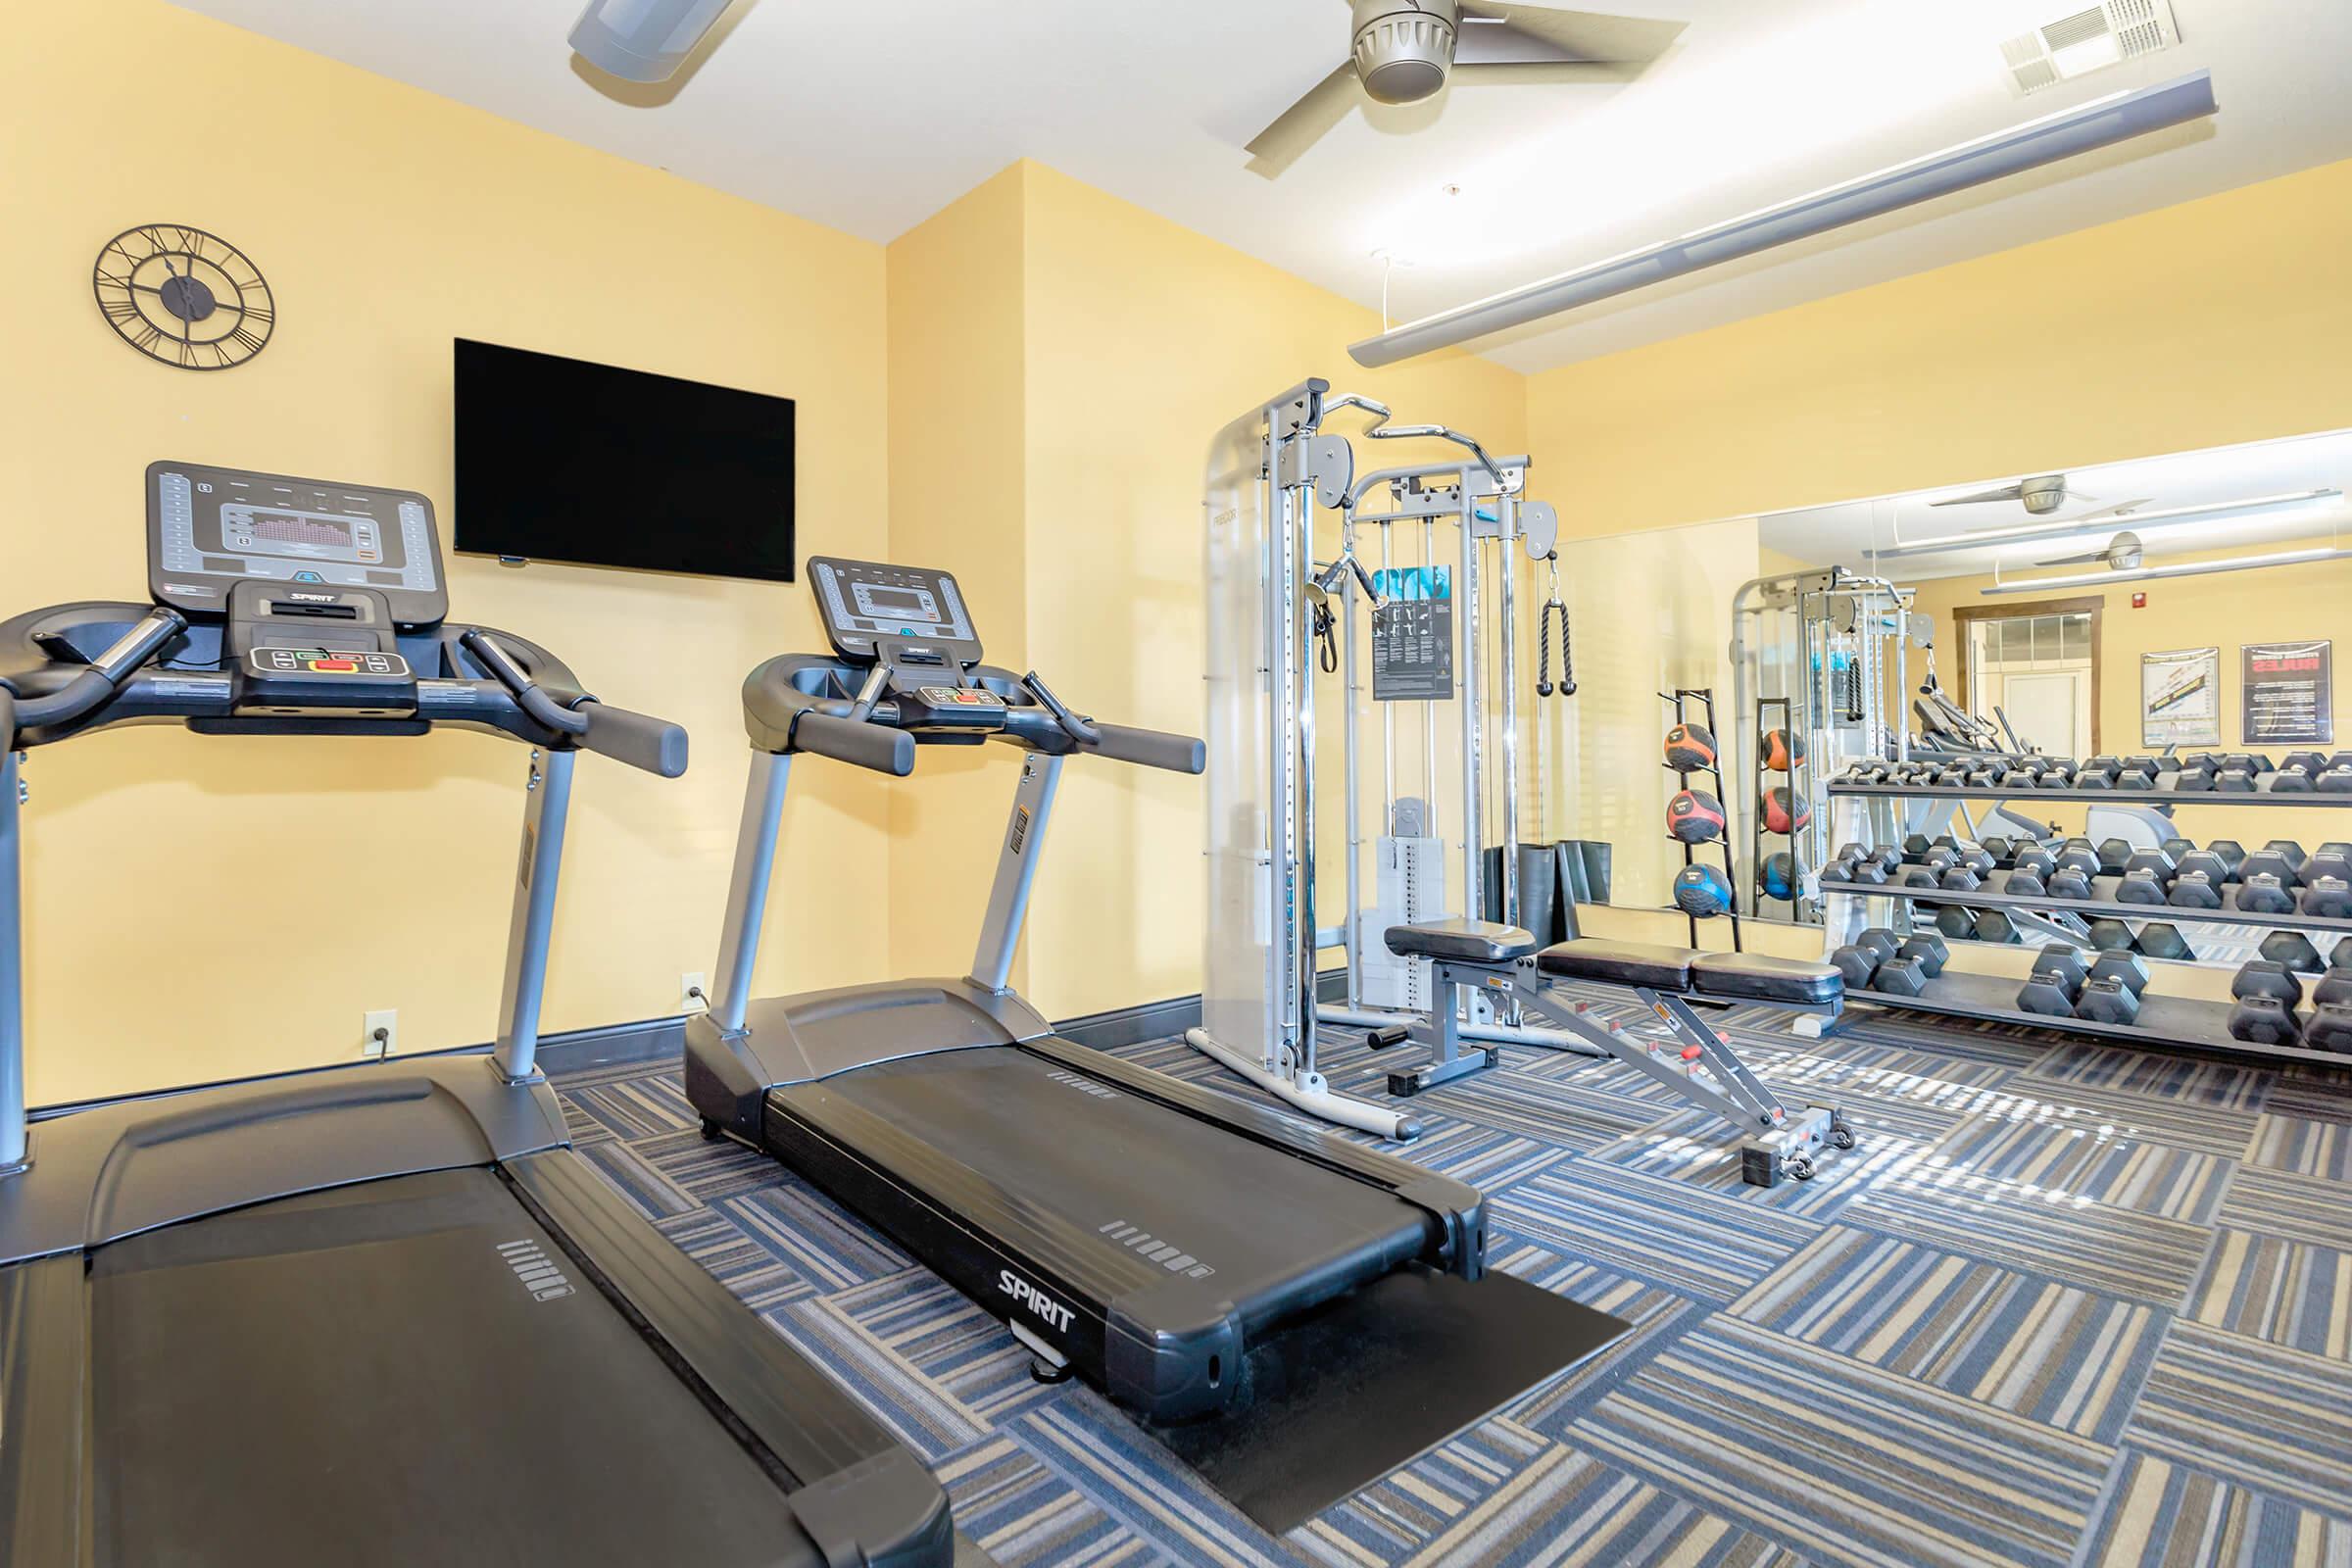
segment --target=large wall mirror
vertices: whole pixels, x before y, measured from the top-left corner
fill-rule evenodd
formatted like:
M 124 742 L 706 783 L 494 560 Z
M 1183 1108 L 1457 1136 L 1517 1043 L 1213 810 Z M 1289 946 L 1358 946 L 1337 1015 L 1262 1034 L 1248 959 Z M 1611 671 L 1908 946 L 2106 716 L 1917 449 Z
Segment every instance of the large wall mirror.
M 1737 906 L 1750 918 L 1821 923 L 1814 873 L 1836 850 L 1823 786 L 1851 760 L 1945 750 L 2028 751 L 2074 758 L 2292 748 L 2273 735 L 2326 734 L 2320 752 L 2337 749 L 2334 651 L 2352 634 L 2352 556 L 2345 492 L 2352 479 L 2352 430 L 2082 466 L 1560 546 L 1560 578 L 1575 625 L 1579 695 L 1538 709 L 1531 786 L 1549 833 L 1614 845 L 1608 903 L 1642 908 L 1670 907 L 1686 849 L 1667 835 L 1667 808 L 1684 782 L 1664 764 L 1662 738 L 1675 720 L 1674 692 L 1710 694 Z M 2249 662 L 2282 646 L 2297 650 L 2298 680 L 2248 679 Z M 1798 738 L 1804 760 L 1774 769 L 1760 743 L 1776 729 Z M 2290 729 L 2278 717 L 2281 703 L 2321 709 Z M 1705 721 L 1710 704 L 1686 695 L 1684 716 Z M 1723 845 L 1704 845 L 1691 855 L 1721 865 Z M 1712 794 L 1709 774 L 1689 783 Z

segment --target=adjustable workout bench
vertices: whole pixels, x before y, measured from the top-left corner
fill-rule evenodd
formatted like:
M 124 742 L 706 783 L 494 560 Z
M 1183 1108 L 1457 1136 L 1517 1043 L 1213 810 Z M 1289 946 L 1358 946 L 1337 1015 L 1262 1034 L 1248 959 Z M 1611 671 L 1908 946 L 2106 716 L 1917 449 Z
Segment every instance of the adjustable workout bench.
M 1407 1095 L 1499 1063 L 1500 1050 L 1475 1045 L 1464 1054 L 1455 987 L 1484 991 L 1613 1056 L 1720 1115 L 1748 1135 L 1741 1146 L 1743 1179 L 1754 1186 L 1775 1187 L 1784 1173 L 1803 1181 L 1814 1175 L 1814 1152 L 1823 1146 L 1851 1149 L 1855 1138 L 1836 1108 L 1787 1108 L 1691 1006 L 1747 1002 L 1771 1002 L 1834 1019 L 1843 1006 L 1843 980 L 1836 967 L 1818 963 L 1584 938 L 1542 948 L 1532 933 L 1506 924 L 1460 919 L 1390 927 L 1384 939 L 1392 954 L 1432 960 L 1439 1001 L 1427 1018 L 1408 1027 L 1406 1038 L 1429 1047 L 1431 1058 L 1418 1068 L 1391 1074 L 1391 1093 Z M 1681 1045 L 1678 1056 L 1661 1059 L 1661 1043 L 1634 1038 L 1553 988 L 1557 981 L 1582 981 L 1625 987 L 1673 1030 Z

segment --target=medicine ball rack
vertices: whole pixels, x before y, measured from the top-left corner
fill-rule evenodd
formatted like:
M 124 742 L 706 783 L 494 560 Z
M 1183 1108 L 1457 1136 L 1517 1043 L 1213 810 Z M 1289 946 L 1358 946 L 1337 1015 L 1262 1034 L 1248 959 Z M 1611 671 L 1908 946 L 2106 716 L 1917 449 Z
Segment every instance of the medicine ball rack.
M 1770 835 L 1765 819 L 1773 770 L 1768 765 L 1761 741 L 1774 727 L 1767 724 L 1767 710 L 1779 709 L 1779 729 L 1791 736 L 1801 736 L 1793 699 L 1758 698 L 1753 705 L 1753 734 L 1759 739 L 1751 759 L 1748 799 L 1752 804 L 1749 826 L 1751 878 L 1742 891 L 1751 901 L 1751 910 L 1760 915 L 1769 897 L 1765 889 L 1766 867 L 1771 854 L 1765 842 L 1768 836 L 1785 837 L 1791 869 L 1789 918 L 1803 921 L 1808 905 L 1818 905 L 1814 894 L 1807 889 L 1808 840 L 1814 838 L 1809 812 L 1806 825 L 1786 835 Z M 1786 785 L 1793 802 L 1808 803 L 1814 798 L 1816 780 L 1810 756 L 1791 756 Z
M 2146 994 L 2136 1022 L 2127 1025 L 2031 1012 L 2017 1005 L 2017 976 L 1945 969 L 1916 997 L 1854 991 L 1848 999 L 1886 1008 L 1970 1018 L 2131 1044 L 2309 1061 L 2340 1066 L 2348 1059 L 2338 1053 L 2238 1040 L 2229 1032 L 2230 1002 Z M 1896 885 L 1821 884 L 1821 894 L 1831 904 L 1826 954 L 1850 941 L 1870 922 L 1871 899 L 1898 904 L 1906 923 L 1918 903 L 2200 925 L 2239 925 L 2352 940 L 2352 920 L 2292 913 L 2252 912 L 2235 908 L 2237 887 L 2226 890 L 2224 908 L 2212 909 L 2003 894 L 1998 890 L 2011 873 L 1997 870 L 1984 887 L 1961 895 Z M 1839 804 L 1877 800 L 2007 803 L 2014 805 L 2156 805 L 2180 808 L 2318 808 L 2352 812 L 2352 796 L 2271 791 L 2275 773 L 2261 776 L 2251 791 L 2175 790 L 2176 774 L 2167 774 L 2153 790 L 1911 785 L 1832 781 L 1826 786 L 1836 829 L 1847 826 Z M 2111 890 L 2122 879 L 2104 875 L 2093 880 L 2094 891 Z
M 1677 688 L 1672 693 L 1660 692 L 1658 698 L 1672 710 L 1671 728 L 1693 722 L 1690 708 L 1694 704 L 1704 710 L 1704 725 L 1711 734 L 1721 735 L 1717 725 L 1713 688 Z M 1734 952 L 1744 952 L 1740 906 L 1741 882 L 1732 844 L 1732 832 L 1729 823 L 1714 842 L 1720 847 L 1731 895 L 1727 910 Z M 1690 773 L 1701 773 L 1713 780 L 1716 800 L 1722 802 L 1728 798 L 1719 751 L 1710 766 L 1686 771 L 1663 762 L 1668 771 L 1684 779 L 1686 787 Z M 1701 948 L 1698 933 L 1699 916 L 1686 913 L 1690 948 Z M 1695 845 L 1679 841 L 1686 870 L 1696 861 Z

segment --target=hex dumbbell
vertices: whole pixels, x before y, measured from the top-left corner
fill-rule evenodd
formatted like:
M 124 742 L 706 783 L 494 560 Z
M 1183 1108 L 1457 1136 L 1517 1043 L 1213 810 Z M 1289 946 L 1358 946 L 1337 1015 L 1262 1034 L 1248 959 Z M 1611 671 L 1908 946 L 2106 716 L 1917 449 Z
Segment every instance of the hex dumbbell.
M 2051 944 L 2036 956 L 2032 973 L 2018 997 L 2021 1010 L 2049 1016 L 2072 1017 L 2087 978 L 2087 969 L 2079 952 L 2070 946 Z
M 2309 937 L 2302 932 L 2277 931 L 2265 937 L 2259 948 L 2260 959 L 2280 964 L 2291 972 L 2301 974 L 2320 974 L 2326 967 L 2323 958 Z

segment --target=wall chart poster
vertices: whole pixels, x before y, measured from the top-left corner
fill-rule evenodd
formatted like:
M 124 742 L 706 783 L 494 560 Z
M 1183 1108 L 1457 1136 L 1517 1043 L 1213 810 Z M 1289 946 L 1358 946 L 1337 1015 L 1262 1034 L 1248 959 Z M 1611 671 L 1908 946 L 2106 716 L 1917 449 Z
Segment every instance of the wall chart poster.
M 1454 694 L 1454 625 L 1449 567 L 1377 571 L 1374 582 L 1384 601 L 1372 612 L 1373 696 L 1376 702 L 1450 701 Z
M 2247 746 L 2277 743 L 2333 743 L 2332 657 L 2330 640 L 2242 646 L 2244 733 Z
M 2220 650 L 2216 647 L 2142 655 L 2143 746 L 2153 749 L 2169 746 L 2217 746 L 2221 741 L 2219 699 Z

